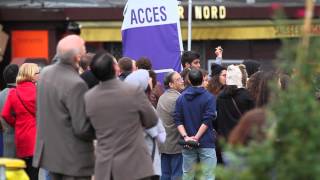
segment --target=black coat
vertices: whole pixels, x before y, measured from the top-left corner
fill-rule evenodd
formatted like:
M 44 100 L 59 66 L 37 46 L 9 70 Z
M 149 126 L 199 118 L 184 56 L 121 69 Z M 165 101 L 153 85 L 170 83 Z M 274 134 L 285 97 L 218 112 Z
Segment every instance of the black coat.
M 79 76 L 87 83 L 89 89 L 90 89 L 99 83 L 99 81 L 90 70 L 88 70 L 84 72 Z
M 231 94 L 227 89 L 225 89 L 218 95 L 217 100 L 217 118 L 216 125 L 218 133 L 227 139 L 231 131 L 238 122 L 241 116 L 247 111 L 254 108 L 255 104 L 249 93 L 246 89 L 242 88 L 237 88 L 239 89 L 235 89 Z M 232 100 L 232 98 L 233 98 L 240 112 L 237 110 L 235 105 Z

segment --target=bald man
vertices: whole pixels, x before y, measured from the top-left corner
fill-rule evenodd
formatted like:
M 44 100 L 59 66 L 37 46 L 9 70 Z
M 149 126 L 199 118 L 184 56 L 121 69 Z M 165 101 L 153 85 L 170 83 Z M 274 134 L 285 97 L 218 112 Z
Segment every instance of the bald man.
M 84 103 L 84 94 L 88 88 L 86 84 L 79 76 L 78 71 L 79 63 L 82 56 L 86 53 L 84 40 L 76 35 L 69 35 L 59 41 L 56 52 L 56 56 L 57 62 L 49 66 L 44 68 L 40 75 L 40 80 L 38 81 L 37 98 L 37 132 L 36 147 L 33 162 L 33 166 L 43 168 L 49 171 L 51 180 L 90 180 L 93 173 L 94 163 L 93 143 L 94 131 L 85 114 Z

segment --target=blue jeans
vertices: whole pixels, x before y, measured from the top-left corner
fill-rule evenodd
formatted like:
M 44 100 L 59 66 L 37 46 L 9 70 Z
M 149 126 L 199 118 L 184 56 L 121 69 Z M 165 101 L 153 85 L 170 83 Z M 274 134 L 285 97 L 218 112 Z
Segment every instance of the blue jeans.
M 197 163 L 197 159 L 199 158 L 201 166 L 202 173 L 203 175 L 201 179 L 209 180 L 213 180 L 215 179 L 214 172 L 217 162 L 216 153 L 214 148 L 200 148 L 196 149 L 183 149 L 182 153 L 183 155 L 183 180 L 193 180 L 195 175 L 195 171 Z M 199 179 L 199 178 L 200 177 L 196 178 Z
M 161 169 L 162 171 L 161 180 L 180 180 L 182 177 L 183 172 L 182 171 L 182 154 L 180 153 L 178 154 L 161 154 Z

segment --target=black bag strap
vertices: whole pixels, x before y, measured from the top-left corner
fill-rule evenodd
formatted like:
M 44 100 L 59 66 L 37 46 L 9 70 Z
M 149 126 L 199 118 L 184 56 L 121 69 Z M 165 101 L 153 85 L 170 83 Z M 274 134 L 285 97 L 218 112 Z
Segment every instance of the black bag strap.
M 239 108 L 238 107 L 236 102 L 233 97 L 231 97 L 233 104 L 240 116 L 242 116 L 242 114 Z
M 16 88 L 16 93 L 18 98 L 24 107 L 32 116 L 36 117 L 35 114 L 36 113 L 34 113 L 28 109 L 24 102 L 20 96 L 17 89 Z

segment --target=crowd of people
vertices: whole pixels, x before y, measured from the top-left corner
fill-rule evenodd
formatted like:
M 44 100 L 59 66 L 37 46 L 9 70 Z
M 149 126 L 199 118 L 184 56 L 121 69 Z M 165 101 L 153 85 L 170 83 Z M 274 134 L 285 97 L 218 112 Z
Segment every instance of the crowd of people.
M 158 82 L 150 60 L 145 56 L 135 61 L 129 57 L 123 57 L 117 61 L 111 54 L 104 52 L 94 54 L 86 53 L 85 41 L 77 35 L 68 35 L 58 42 L 56 53 L 51 65 L 41 69 L 35 63 L 24 63 L 21 67 L 11 64 L 6 67 L 2 75 L 8 87 L 0 92 L 1 124 L 3 135 L 3 157 L 22 158 L 27 164 L 26 171 L 31 180 L 38 180 L 39 171 L 46 173 L 46 180 L 89 180 L 93 178 L 97 180 L 130 180 L 137 179 L 150 180 L 159 179 L 164 180 L 195 179 L 197 169 L 201 166 L 202 178 L 208 180 L 215 179 L 214 170 L 218 162 L 226 166 L 232 162 L 226 151 L 220 147 L 218 139 L 222 139 L 234 146 L 246 145 L 252 140 L 263 141 L 266 115 L 264 108 L 272 95 L 269 86 L 270 82 L 277 82 L 280 89 L 286 90 L 290 78 L 286 75 L 269 71 L 261 71 L 258 61 L 246 61 L 239 65 L 222 66 L 223 49 L 219 47 L 215 48 L 216 60 L 210 67 L 211 73 L 201 69 L 200 56 L 197 52 L 187 51 L 182 54 L 181 61 L 183 68 L 182 73 L 174 71 L 166 74 L 162 83 Z

